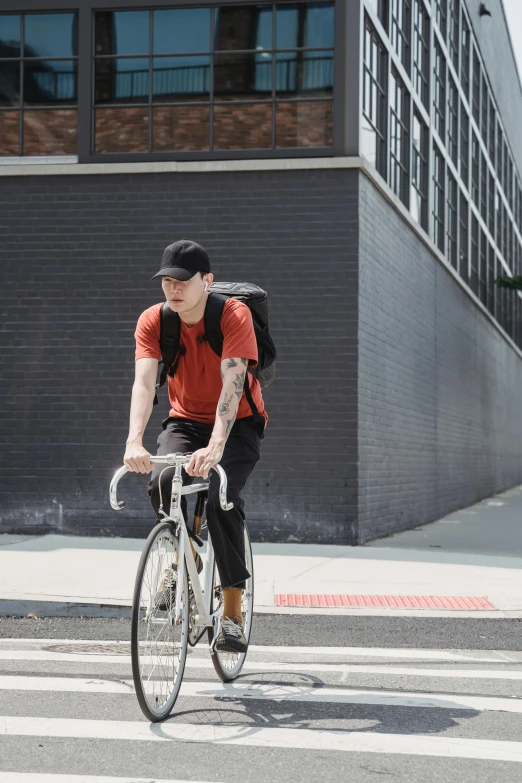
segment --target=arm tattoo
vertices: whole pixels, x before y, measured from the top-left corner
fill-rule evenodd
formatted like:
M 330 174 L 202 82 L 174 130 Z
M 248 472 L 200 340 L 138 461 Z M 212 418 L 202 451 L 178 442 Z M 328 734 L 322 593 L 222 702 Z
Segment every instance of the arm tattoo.
M 239 366 L 237 360 L 236 362 L 234 358 L 228 358 L 227 361 L 227 369 L 231 369 Z M 244 364 L 242 365 L 247 366 L 247 360 L 243 358 L 239 358 L 239 363 Z
M 236 373 L 236 377 L 234 381 L 235 393 L 240 401 L 242 396 L 245 376 L 245 372 L 237 374 Z
M 225 400 L 220 404 L 219 411 L 219 415 L 222 416 L 228 413 L 229 413 L 231 400 L 232 402 L 233 395 L 231 395 L 228 399 L 228 401 L 225 397 Z
M 229 435 L 233 425 L 236 417 L 235 416 L 227 422 L 226 435 L 228 438 L 228 434 Z

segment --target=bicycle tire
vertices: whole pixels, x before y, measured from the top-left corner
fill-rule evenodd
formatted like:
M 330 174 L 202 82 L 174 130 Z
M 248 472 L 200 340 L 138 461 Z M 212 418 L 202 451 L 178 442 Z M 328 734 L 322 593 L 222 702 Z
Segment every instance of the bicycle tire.
M 250 576 L 246 583 L 242 598 L 243 629 L 247 643 L 249 643 L 252 629 L 253 617 L 254 591 L 253 562 L 251 542 L 248 530 L 245 524 L 245 563 Z M 237 679 L 244 665 L 247 653 L 233 653 L 214 651 L 211 655 L 214 668 L 219 678 L 224 682 L 231 682 Z M 216 591 L 221 588 L 218 584 L 219 577 L 215 560 L 211 594 L 211 612 L 216 610 L 216 603 L 222 603 L 222 594 L 216 596 Z M 208 631 L 209 646 L 213 644 L 215 629 L 213 625 Z
M 170 713 L 176 701 L 183 677 L 188 645 L 188 582 L 185 562 L 183 564 L 185 579 L 180 622 L 174 625 L 166 611 L 161 611 L 154 605 L 154 598 L 164 571 L 172 558 L 175 563 L 178 544 L 172 523 L 160 522 L 153 528 L 146 541 L 138 566 L 134 590 L 131 620 L 131 653 L 132 671 L 136 695 L 142 712 L 152 723 L 164 720 Z M 166 551 L 163 561 L 159 556 L 158 563 L 154 568 L 153 555 L 155 547 L 159 550 L 162 545 Z M 152 627 L 155 633 L 143 641 L 140 637 L 140 632 L 145 626 L 148 633 Z M 151 677 L 147 679 L 145 666 L 150 666 Z M 163 681 L 167 684 L 164 691 L 160 691 Z M 179 635 L 179 643 L 175 641 L 175 635 Z M 164 647 L 162 656 L 160 645 Z M 171 654 L 177 649 L 177 655 Z M 158 679 L 158 673 L 164 676 Z

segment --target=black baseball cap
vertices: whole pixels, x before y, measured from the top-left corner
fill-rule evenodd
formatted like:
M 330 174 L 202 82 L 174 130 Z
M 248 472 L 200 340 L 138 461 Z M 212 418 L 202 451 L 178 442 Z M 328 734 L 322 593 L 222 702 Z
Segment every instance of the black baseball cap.
M 190 279 L 198 272 L 211 273 L 209 256 L 202 246 L 195 242 L 186 239 L 182 239 L 166 247 L 163 253 L 160 270 L 151 279 L 168 276 L 181 281 L 186 281 Z

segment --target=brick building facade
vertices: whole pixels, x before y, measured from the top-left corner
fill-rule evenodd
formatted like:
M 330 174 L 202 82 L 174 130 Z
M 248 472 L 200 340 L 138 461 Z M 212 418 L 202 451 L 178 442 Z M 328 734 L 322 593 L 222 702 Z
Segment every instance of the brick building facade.
M 108 484 L 123 455 L 133 374 L 133 329 L 141 311 L 162 298 L 158 284 L 149 282 L 164 246 L 180 236 L 192 237 L 208 248 L 218 280 L 250 280 L 269 290 L 271 329 L 279 350 L 277 383 L 265 392 L 270 423 L 261 459 L 245 494 L 254 539 L 358 544 L 433 519 L 522 481 L 522 299 L 493 285 L 497 274 L 520 274 L 522 259 L 522 144 L 517 130 L 522 120 L 522 98 L 501 3 L 491 3 L 492 17 L 480 16 L 480 3 L 436 0 L 253 4 L 149 3 L 98 3 L 54 1 L 51 15 L 42 0 L 0 0 L 0 70 L 5 78 L 0 113 L 0 200 L 4 357 L 1 416 L 3 441 L 0 531 L 144 536 L 152 521 L 143 477 L 129 476 L 121 484 L 128 508 L 117 514 L 108 507 Z M 168 402 L 163 397 L 149 424 L 145 444 L 152 449 Z M 47 35 L 53 23 L 58 35 L 51 46 Z

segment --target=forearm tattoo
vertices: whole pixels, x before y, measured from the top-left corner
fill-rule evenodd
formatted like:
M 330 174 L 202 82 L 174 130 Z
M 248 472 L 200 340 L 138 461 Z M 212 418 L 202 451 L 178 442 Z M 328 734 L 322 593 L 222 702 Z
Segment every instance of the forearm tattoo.
M 226 398 L 220 403 L 219 410 L 219 415 L 222 416 L 230 412 L 230 405 L 233 398 L 233 393 L 227 400 Z

